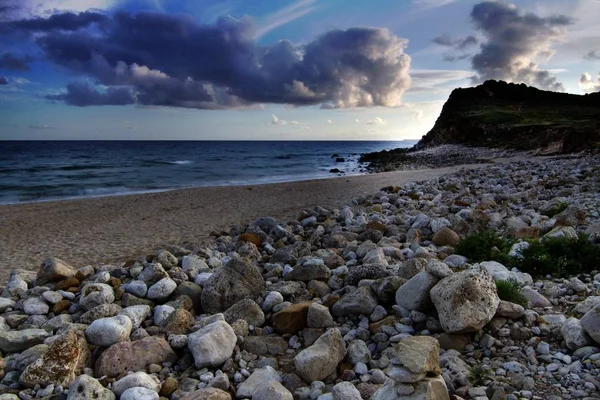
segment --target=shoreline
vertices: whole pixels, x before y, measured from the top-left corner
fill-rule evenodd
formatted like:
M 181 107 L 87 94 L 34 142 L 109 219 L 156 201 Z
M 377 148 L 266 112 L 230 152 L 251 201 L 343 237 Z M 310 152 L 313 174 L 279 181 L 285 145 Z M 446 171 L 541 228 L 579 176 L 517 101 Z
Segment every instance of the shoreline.
M 136 258 L 165 246 L 189 243 L 200 244 L 209 237 L 210 232 L 230 229 L 233 225 L 241 225 L 261 216 L 271 216 L 282 220 L 294 218 L 301 210 L 317 206 L 338 207 L 348 204 L 355 198 L 376 193 L 383 187 L 428 179 L 457 171 L 463 168 L 476 168 L 490 164 L 465 164 L 449 167 L 385 172 L 280 183 L 236 186 L 213 186 L 181 189 L 152 193 L 0 205 L 0 220 L 5 221 L 0 226 L 0 278 L 5 283 L 11 270 L 17 268 L 37 270 L 41 262 L 49 256 L 58 257 L 77 267 L 92 264 L 120 262 Z

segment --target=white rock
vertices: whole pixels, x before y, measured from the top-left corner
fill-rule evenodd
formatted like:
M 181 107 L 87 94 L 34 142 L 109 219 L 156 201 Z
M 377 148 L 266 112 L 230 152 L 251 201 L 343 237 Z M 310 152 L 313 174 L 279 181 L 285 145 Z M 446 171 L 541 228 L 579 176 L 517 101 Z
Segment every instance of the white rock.
M 6 310 L 10 308 L 14 308 L 16 302 L 11 299 L 0 297 L 0 313 L 4 313 Z
M 165 323 L 168 318 L 175 310 L 174 308 L 168 305 L 159 305 L 154 308 L 153 320 L 155 325 L 157 326 L 161 326 Z
M 333 400 L 362 400 L 360 393 L 352 383 L 348 382 L 342 382 L 333 386 L 332 390 Z
M 549 300 L 529 286 L 526 286 L 521 289 L 521 293 L 528 301 L 530 307 L 536 308 L 540 308 L 549 307 L 552 305 Z
M 42 294 L 42 298 L 46 301 L 51 304 L 56 304 L 62 300 L 63 296 L 59 293 L 55 291 L 47 291 L 43 293 Z
M 432 302 L 430 296 L 430 290 L 438 283 L 439 279 L 430 273 L 425 271 L 422 271 L 415 275 L 399 288 L 396 293 L 396 304 L 410 311 L 415 310 L 424 312 L 429 311 L 432 307 Z
M 194 358 L 196 367 L 200 369 L 208 366 L 213 367 L 217 367 L 221 365 L 232 356 L 237 340 L 235 333 L 229 324 L 224 321 L 216 321 L 193 333 L 188 336 L 188 346 Z
M 92 399 L 101 400 L 115 400 L 115 394 L 101 385 L 99 381 L 88 375 L 80 375 L 71 385 L 69 389 L 69 393 L 66 400 L 88 400 Z
M 113 317 L 101 318 L 94 321 L 86 328 L 85 333 L 87 339 L 90 344 L 98 346 L 107 347 L 115 343 L 127 340 L 128 339 L 132 329 L 132 323 L 128 316 L 122 315 L 118 315 Z
M 123 286 L 124 291 L 138 297 L 143 298 L 146 296 L 148 290 L 147 286 L 145 282 L 140 280 L 134 280 L 130 282 Z
M 120 400 L 159 400 L 159 396 L 157 392 L 146 388 L 140 387 L 133 387 L 128 389 L 120 396 Z
M 87 310 L 90 310 L 95 307 L 102 304 L 108 304 L 113 303 L 115 299 L 114 292 L 112 287 L 106 284 L 100 283 L 92 283 L 84 286 L 81 292 L 81 295 L 79 303 Z
M 513 281 L 520 286 L 530 285 L 534 282 L 530 274 L 514 271 L 510 271 L 503 265 L 497 262 L 493 261 L 489 261 L 485 262 L 481 262 L 479 265 L 483 267 L 488 271 L 495 281 Z
M 44 301 L 37 297 L 27 299 L 23 303 L 23 310 L 26 314 L 31 315 L 46 315 L 49 311 L 49 305 Z
M 334 372 L 338 364 L 346 355 L 346 348 L 340 332 L 337 327 L 329 330 L 315 341 L 313 345 L 300 352 L 294 359 L 297 374 L 307 382 L 312 382 L 322 380 Z
M 146 372 L 139 371 L 128 375 L 113 383 L 112 389 L 115 394 L 119 396 L 129 388 L 140 387 L 148 389 L 158 393 L 161 388 L 160 380 L 156 376 L 147 374 Z
M 478 331 L 490 321 L 495 314 L 500 301 L 497 295 L 495 283 L 486 268 L 475 267 L 452 275 L 441 280 L 430 292 L 432 300 L 438 312 L 441 326 L 447 333 L 457 333 Z
M 149 316 L 151 312 L 151 308 L 147 305 L 137 305 L 133 306 L 130 306 L 122 309 L 118 314 L 128 316 L 131 321 L 132 325 L 132 330 L 135 330 L 139 328 L 144 320 Z
M 562 326 L 561 333 L 565 341 L 568 348 L 572 350 L 576 350 L 579 348 L 593 344 L 589 337 L 584 330 L 580 322 L 577 318 L 569 318 Z
M 266 297 L 262 305 L 262 310 L 265 312 L 270 312 L 274 306 L 278 305 L 284 301 L 283 295 L 279 292 L 275 291 L 271 291 Z
M 580 322 L 584 330 L 596 343 L 600 343 L 600 305 L 597 305 L 586 313 L 581 319 Z
M 272 380 L 265 384 L 263 383 L 258 390 L 254 393 L 253 400 L 293 400 L 293 395 L 280 383 L 276 381 Z
M 522 241 L 524 242 L 518 242 L 512 245 L 510 250 L 509 251 L 508 255 L 511 257 L 518 258 L 522 258 L 522 254 L 524 250 L 526 250 L 530 246 L 529 242 Z
M 241 398 L 254 398 L 256 392 L 267 382 L 272 381 L 281 382 L 281 378 L 276 370 L 269 366 L 255 370 L 238 388 L 236 392 L 236 397 Z
M 160 280 L 153 285 L 148 289 L 147 296 L 148 299 L 156 301 L 163 301 L 167 299 L 174 292 L 178 285 L 170 278 L 167 277 Z

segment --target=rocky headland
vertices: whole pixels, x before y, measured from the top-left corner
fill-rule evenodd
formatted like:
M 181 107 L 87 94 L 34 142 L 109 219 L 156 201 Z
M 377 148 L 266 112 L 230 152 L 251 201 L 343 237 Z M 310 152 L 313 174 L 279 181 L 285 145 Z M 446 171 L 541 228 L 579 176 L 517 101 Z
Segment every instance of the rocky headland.
M 526 85 L 490 80 L 471 88 L 458 88 L 452 91 L 432 129 L 412 148 L 363 154 L 360 160 L 369 163 L 371 170 L 378 171 L 414 168 L 414 165 L 423 166 L 456 165 L 472 159 L 486 158 L 498 152 L 527 152 L 534 155 L 542 155 L 576 153 L 584 151 L 598 151 L 600 147 L 600 93 L 578 95 L 540 90 Z M 453 150 L 457 145 L 471 148 L 466 151 L 442 150 L 449 146 Z M 423 150 L 435 150 L 437 157 L 427 157 Z
M 72 266 L 56 257 L 45 260 L 37 273 L 15 268 L 0 296 L 0 399 L 168 399 L 172 400 L 229 399 L 374 399 L 573 399 L 599 398 L 600 380 L 600 173 L 598 156 L 487 166 L 400 186 L 391 185 L 338 209 L 305 209 L 293 221 L 278 221 L 268 216 L 215 235 L 204 245 L 191 248 L 170 247 L 122 264 Z M 550 251 L 561 244 L 576 250 L 555 258 Z

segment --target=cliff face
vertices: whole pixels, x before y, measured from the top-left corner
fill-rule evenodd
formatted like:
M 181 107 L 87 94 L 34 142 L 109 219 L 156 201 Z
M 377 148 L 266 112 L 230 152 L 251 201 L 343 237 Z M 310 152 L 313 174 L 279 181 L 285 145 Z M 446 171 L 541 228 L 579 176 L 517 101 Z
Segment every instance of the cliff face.
M 525 150 L 536 149 L 543 153 L 571 152 L 600 147 L 600 93 L 580 95 L 544 91 L 521 84 L 510 84 L 500 81 L 488 81 L 474 88 L 455 89 L 451 94 L 434 126 L 415 147 L 416 150 L 443 144 L 460 144 L 476 146 L 509 148 Z

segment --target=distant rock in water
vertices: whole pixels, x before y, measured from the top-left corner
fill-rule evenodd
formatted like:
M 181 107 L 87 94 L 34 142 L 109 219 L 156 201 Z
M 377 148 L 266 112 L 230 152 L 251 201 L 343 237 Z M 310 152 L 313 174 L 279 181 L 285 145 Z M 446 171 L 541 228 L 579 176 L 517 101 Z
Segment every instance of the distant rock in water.
M 474 146 L 504 148 L 519 150 L 537 150 L 540 154 L 576 152 L 600 147 L 600 93 L 581 95 L 545 91 L 519 84 L 490 80 L 474 88 L 458 88 L 452 92 L 434 126 L 419 142 L 413 149 L 418 150 L 445 144 L 460 144 Z

